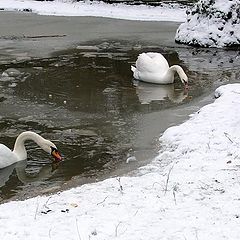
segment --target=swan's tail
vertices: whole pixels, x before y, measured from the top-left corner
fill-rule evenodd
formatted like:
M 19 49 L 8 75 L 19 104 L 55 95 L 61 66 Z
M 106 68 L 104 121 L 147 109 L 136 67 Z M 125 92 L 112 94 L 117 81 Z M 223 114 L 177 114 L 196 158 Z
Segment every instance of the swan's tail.
M 131 71 L 134 73 L 136 69 L 136 66 L 135 68 L 132 64 L 131 67 Z

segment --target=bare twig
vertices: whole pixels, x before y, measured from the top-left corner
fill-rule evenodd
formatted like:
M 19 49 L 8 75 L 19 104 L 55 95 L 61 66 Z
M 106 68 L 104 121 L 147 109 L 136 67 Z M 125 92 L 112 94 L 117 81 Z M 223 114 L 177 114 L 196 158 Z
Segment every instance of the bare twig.
M 118 229 L 119 225 L 123 222 L 120 221 L 117 225 L 115 229 L 115 237 L 117 237 L 118 233 Z
M 98 205 L 104 203 L 105 201 L 108 197 L 109 196 L 106 196 L 103 201 L 102 201 L 96 204 Z
M 177 205 L 176 200 L 176 195 L 174 190 L 173 193 L 175 205 Z
M 195 231 L 196 239 L 199 240 L 198 236 L 198 232 L 196 228 L 195 227 Z
M 228 133 L 224 132 L 224 134 L 228 139 L 231 143 L 235 143 L 234 142 L 230 137 Z
M 39 206 L 38 197 L 37 200 L 37 205 L 35 213 L 34 220 L 36 220 Z
M 154 188 L 155 184 L 157 184 L 162 185 L 158 182 L 154 182 L 152 185 L 152 188 Z
M 50 228 L 48 233 L 50 240 L 51 238 L 51 234 L 52 228 Z
M 81 240 L 80 234 L 78 226 L 78 221 L 76 217 L 76 226 L 79 240 Z
M 178 189 L 177 183 L 173 188 L 173 193 L 175 205 L 177 205 L 176 197 L 176 193 Z
M 233 91 L 232 90 L 233 93 L 240 94 L 239 92 Z
M 170 174 L 174 166 L 174 163 L 171 168 L 170 168 L 168 173 L 166 182 L 165 187 L 165 191 L 164 189 L 165 194 L 166 194 L 168 186 L 168 185 Z
M 120 181 L 121 180 L 120 177 L 118 178 L 116 178 L 119 183 L 119 189 L 122 194 L 123 194 L 123 188 Z
M 49 201 L 52 197 L 51 195 L 47 200 L 46 202 L 43 206 L 48 209 L 50 208 L 47 206 L 47 205 Z
M 139 210 L 140 209 L 138 209 L 133 216 L 136 216 Z
M 208 148 L 209 150 L 210 148 L 210 140 L 207 144 Z

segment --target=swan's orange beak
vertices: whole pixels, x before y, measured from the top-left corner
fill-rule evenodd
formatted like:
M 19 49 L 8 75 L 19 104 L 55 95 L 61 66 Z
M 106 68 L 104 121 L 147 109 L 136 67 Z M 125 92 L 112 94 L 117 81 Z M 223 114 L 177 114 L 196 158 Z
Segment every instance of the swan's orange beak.
M 53 148 L 51 154 L 53 156 L 55 160 L 55 162 L 60 162 L 62 159 L 61 155 L 59 151 L 57 149 Z

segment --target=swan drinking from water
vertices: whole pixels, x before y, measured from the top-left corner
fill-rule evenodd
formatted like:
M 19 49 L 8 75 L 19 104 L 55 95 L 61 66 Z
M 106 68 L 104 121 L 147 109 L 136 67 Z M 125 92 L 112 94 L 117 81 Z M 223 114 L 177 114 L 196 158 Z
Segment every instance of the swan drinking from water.
M 46 152 L 52 155 L 55 159 L 56 162 L 61 161 L 62 158 L 54 143 L 50 141 L 45 139 L 36 133 L 35 133 L 31 131 L 27 131 L 22 133 L 16 139 L 13 151 L 3 144 L 0 144 L 0 168 L 4 168 L 10 165 L 19 161 L 25 160 L 27 157 L 27 152 L 24 144 L 26 140 L 31 140 L 35 142 L 38 145 Z
M 180 78 L 180 79 L 185 86 L 186 87 L 188 87 L 188 78 L 183 69 L 178 65 L 174 65 L 170 67 L 167 61 L 162 54 L 158 53 L 150 52 L 146 53 L 143 53 L 139 55 L 137 60 L 136 63 L 136 67 L 132 66 L 131 65 L 131 69 L 133 72 L 133 77 L 136 79 L 146 82 L 158 84 L 170 84 L 174 82 L 174 74 L 177 72 Z

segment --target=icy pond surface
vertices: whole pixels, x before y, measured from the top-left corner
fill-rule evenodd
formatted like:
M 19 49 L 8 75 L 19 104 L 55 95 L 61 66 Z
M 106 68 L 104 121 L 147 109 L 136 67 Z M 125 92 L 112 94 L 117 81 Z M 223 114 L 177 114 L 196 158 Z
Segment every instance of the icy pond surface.
M 51 140 L 58 146 L 64 157 L 64 161 L 53 171 L 49 160 L 49 156 L 42 151 L 32 142 L 27 143 L 29 155 L 28 160 L 1 170 L 0 185 L 0 192 L 1 200 L 12 198 L 23 198 L 34 195 L 75 186 L 80 184 L 126 173 L 150 161 L 156 154 L 159 148 L 157 139 L 167 127 L 178 124 L 188 118 L 189 114 L 198 110 L 200 106 L 212 101 L 212 90 L 222 84 L 233 82 L 239 77 L 239 52 L 214 49 L 176 48 L 139 44 L 135 42 L 111 40 L 93 41 L 84 43 L 71 50 L 57 52 L 50 58 L 27 59 L 20 55 L 17 61 L 1 61 L 0 75 L 10 68 L 17 70 L 13 76 L 7 77 L 3 74 L 0 79 L 0 142 L 5 144 L 12 148 L 16 137 L 21 131 L 32 130 Z M 139 53 L 144 51 L 155 51 L 162 52 L 171 65 L 178 64 L 183 67 L 190 79 L 190 89 L 186 94 L 178 78 L 174 85 L 159 86 L 137 82 L 132 77 L 130 67 L 135 61 Z M 11 53 L 11 49 L 4 49 L 4 53 L 0 52 L 1 60 L 4 54 Z

